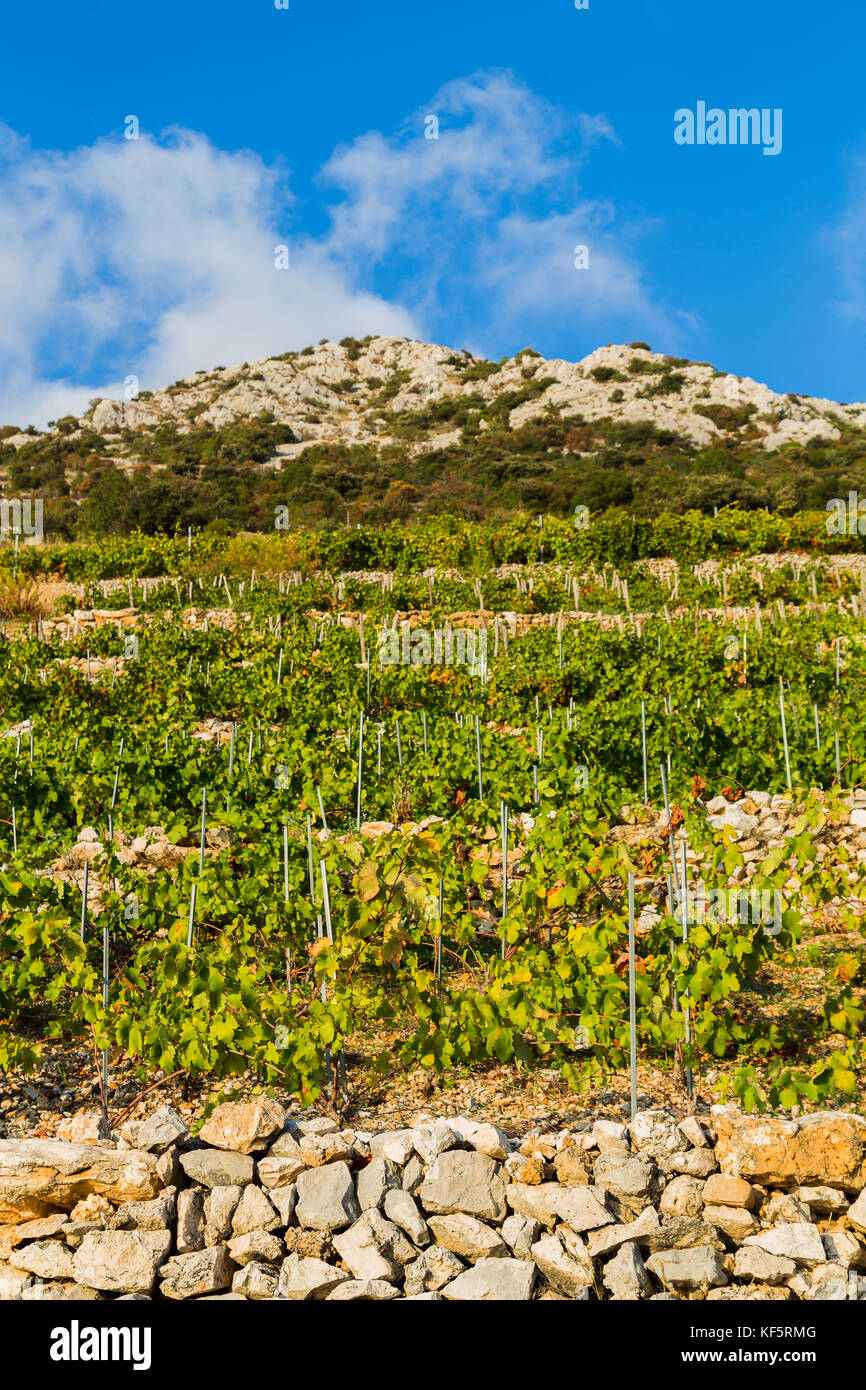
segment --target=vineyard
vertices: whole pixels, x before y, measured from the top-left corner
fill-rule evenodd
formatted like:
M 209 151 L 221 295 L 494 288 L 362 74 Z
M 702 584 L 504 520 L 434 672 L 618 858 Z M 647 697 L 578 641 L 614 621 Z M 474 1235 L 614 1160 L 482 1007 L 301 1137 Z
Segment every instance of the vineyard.
M 677 1099 L 736 1097 L 749 1109 L 861 1105 L 866 891 L 866 557 L 861 536 L 828 535 L 824 515 L 727 512 L 637 521 L 615 512 L 586 525 L 529 516 L 498 526 L 442 517 L 419 524 L 227 539 L 195 533 L 3 551 L 0 662 L 0 1064 L 16 1097 L 52 1082 L 61 1110 L 67 1070 L 88 1069 L 89 1096 L 115 1116 L 136 1093 L 171 1081 L 197 1093 L 244 1083 L 348 1112 L 386 1100 L 409 1074 L 446 1088 L 468 1072 L 493 1072 L 511 1092 L 544 1075 L 567 1093 L 601 1094 L 628 1082 L 633 1019 L 641 1089 Z

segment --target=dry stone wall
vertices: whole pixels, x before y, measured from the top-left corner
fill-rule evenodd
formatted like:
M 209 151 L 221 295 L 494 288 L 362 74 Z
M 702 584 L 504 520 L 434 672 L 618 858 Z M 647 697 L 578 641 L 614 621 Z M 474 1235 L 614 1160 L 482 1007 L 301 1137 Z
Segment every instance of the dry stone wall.
M 64 1122 L 62 1139 L 0 1140 L 0 1298 L 7 1300 L 200 1299 L 372 1301 L 575 1300 L 866 1300 L 866 1120 L 855 1114 L 821 1112 L 795 1119 L 745 1116 L 731 1106 L 681 1118 L 662 1110 L 642 1111 L 628 1127 L 604 1119 L 512 1139 L 493 1125 L 462 1116 L 374 1134 L 339 1127 L 332 1118 L 287 1116 L 279 1104 L 265 1098 L 218 1106 L 195 1137 L 168 1105 L 109 1137 L 100 1116 L 86 1113 Z

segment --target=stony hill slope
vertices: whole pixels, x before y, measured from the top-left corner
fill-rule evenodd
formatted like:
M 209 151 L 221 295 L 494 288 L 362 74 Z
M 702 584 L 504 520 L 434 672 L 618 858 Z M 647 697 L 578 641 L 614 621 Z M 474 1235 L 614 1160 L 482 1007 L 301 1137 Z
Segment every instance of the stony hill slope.
M 284 501 L 299 522 L 341 519 L 380 521 L 433 511 L 493 515 L 521 509 L 561 512 L 581 502 L 596 510 L 621 504 L 643 513 L 734 505 L 788 509 L 818 505 L 866 481 L 866 406 L 773 392 L 765 385 L 698 363 L 653 353 L 645 344 L 607 345 L 577 363 L 545 359 L 530 349 L 494 364 L 441 346 L 393 338 L 347 339 L 236 366 L 200 371 L 159 391 L 141 391 L 130 401 L 97 400 L 82 418 L 66 417 L 43 435 L 7 427 L 0 432 L 0 460 L 12 490 L 37 492 L 54 501 L 50 521 L 63 535 L 76 532 L 79 508 L 87 529 L 166 529 L 220 519 L 253 530 L 272 523 L 274 503 Z
M 716 370 L 711 365 L 662 356 L 641 345 L 602 346 L 578 363 L 545 359 L 528 351 L 494 364 L 439 346 L 392 337 L 324 343 L 302 352 L 196 373 L 163 390 L 141 393 L 128 403 L 101 399 L 79 423 L 100 433 L 115 428 L 152 428 L 171 420 L 182 430 L 195 423 L 219 428 L 269 412 L 279 422 L 291 426 L 299 442 L 389 442 L 388 417 L 415 412 L 423 415 L 436 405 L 462 402 L 483 427 L 488 407 L 511 392 L 529 397 L 509 410 L 508 426 L 515 428 L 542 416 L 550 408 L 591 421 L 608 417 L 614 424 L 647 421 L 703 447 L 723 438 L 739 414 L 753 426 L 755 441 L 767 450 L 815 439 L 838 440 L 844 429 L 866 427 L 866 403 L 847 405 L 810 397 L 778 394 L 756 381 Z M 444 411 L 441 425 L 434 419 L 418 421 L 424 446 L 441 445 L 455 434 Z

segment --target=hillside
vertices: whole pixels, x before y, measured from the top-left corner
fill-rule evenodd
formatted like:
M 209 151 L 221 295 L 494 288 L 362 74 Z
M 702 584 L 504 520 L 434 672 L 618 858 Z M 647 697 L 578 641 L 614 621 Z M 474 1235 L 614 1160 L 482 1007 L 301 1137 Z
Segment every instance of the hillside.
M 642 344 L 603 346 L 578 363 L 544 359 L 530 349 L 496 364 L 439 346 L 392 338 L 348 339 L 237 366 L 213 368 L 126 402 L 98 399 L 81 419 L 66 417 L 43 434 L 7 426 L 0 432 L 0 460 L 7 489 L 46 497 L 49 529 L 69 539 L 80 531 L 165 530 L 220 521 L 233 529 L 270 529 L 275 505 L 284 504 L 298 523 L 382 521 L 443 512 L 495 517 L 522 510 L 564 513 L 581 503 L 595 511 L 620 505 L 642 514 L 737 505 L 787 511 L 816 506 L 866 484 L 866 406 L 773 392 L 762 384 L 695 363 L 654 353 Z

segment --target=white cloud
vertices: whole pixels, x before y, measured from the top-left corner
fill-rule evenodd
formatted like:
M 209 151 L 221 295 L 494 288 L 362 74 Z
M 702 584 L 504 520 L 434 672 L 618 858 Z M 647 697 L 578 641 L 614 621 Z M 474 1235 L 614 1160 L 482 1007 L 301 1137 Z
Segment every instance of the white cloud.
M 836 261 L 842 282 L 844 298 L 834 306 L 842 317 L 852 320 L 866 319 L 866 155 L 862 155 L 851 162 L 849 169 L 847 205 L 839 221 L 825 232 L 825 238 Z
M 629 318 L 636 327 L 674 335 L 674 323 L 655 302 L 645 283 L 642 268 L 629 248 L 635 232 L 616 232 L 614 207 L 607 203 L 578 202 L 572 211 L 536 218 L 520 213 L 504 218 L 483 248 L 479 273 L 493 292 L 498 316 L 509 323 L 523 320 L 538 329 L 539 321 L 578 316 L 593 326 L 602 325 L 611 318 Z M 579 248 L 586 248 L 586 267 L 577 252 Z
M 610 201 L 585 199 L 578 182 L 593 151 L 604 142 L 618 147 L 619 138 L 605 114 L 567 114 L 541 99 L 509 73 L 484 73 L 448 84 L 392 138 L 370 132 L 337 151 L 322 172 L 322 178 L 342 189 L 345 200 L 332 209 L 331 254 L 356 268 L 397 257 L 413 267 L 412 281 L 403 285 L 403 299 L 440 339 L 462 328 L 498 356 L 496 339 L 524 327 L 535 332 L 572 314 L 594 326 L 612 318 L 675 340 L 679 335 L 674 318 L 658 304 L 645 279 L 633 246 L 649 229 L 649 222 L 622 228 Z M 589 245 L 590 269 L 575 271 L 574 246 Z M 438 118 L 438 139 L 428 139 L 425 132 L 430 115 Z
M 333 209 L 332 246 L 344 256 L 356 252 L 382 257 L 395 246 L 411 246 L 421 221 L 428 232 L 442 210 L 457 214 L 462 222 L 482 222 L 495 215 L 506 199 L 528 194 L 567 172 L 567 161 L 552 148 L 564 129 L 565 117 L 508 74 L 485 74 L 448 83 L 390 139 L 374 131 L 337 150 L 322 172 L 322 179 L 343 189 L 347 200 Z M 439 122 L 437 138 L 428 138 L 427 119 L 432 116 Z
M 328 338 L 375 333 L 479 342 L 497 356 L 498 339 L 527 325 L 527 336 L 570 315 L 608 340 L 611 319 L 674 337 L 671 321 L 646 284 L 635 248 L 647 225 L 623 229 L 610 202 L 589 198 L 580 187 L 587 160 L 600 148 L 619 144 L 605 115 L 568 114 L 547 103 L 509 73 L 484 73 L 449 83 L 390 136 L 371 131 L 335 151 L 320 178 L 341 193 L 326 234 L 317 240 L 292 233 L 292 198 L 287 171 L 249 151 L 223 152 L 202 135 L 181 130 L 129 142 L 119 137 L 69 152 L 34 151 L 15 133 L 0 125 L 0 422 L 37 423 L 83 409 L 93 395 L 120 396 L 129 374 L 151 389 L 217 363 L 231 365 Z M 590 271 L 575 271 L 572 248 L 581 241 L 590 245 Z M 292 268 L 274 269 L 275 246 L 290 246 Z M 429 116 L 439 120 L 439 140 L 423 138 Z
M 66 154 L 32 151 L 10 132 L 4 131 L 0 151 L 0 421 L 40 424 L 65 412 L 82 410 L 93 395 L 121 395 L 125 376 L 136 374 L 143 388 L 160 386 L 199 368 L 264 356 L 331 336 L 377 332 L 414 336 L 418 329 L 409 313 L 352 284 L 348 275 L 314 244 L 293 240 L 277 213 L 288 201 L 284 171 L 266 166 L 256 154 L 221 152 L 200 135 L 175 131 L 161 143 L 151 140 L 104 142 Z M 276 270 L 274 248 L 281 243 L 291 247 L 291 270 Z

